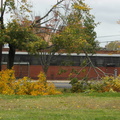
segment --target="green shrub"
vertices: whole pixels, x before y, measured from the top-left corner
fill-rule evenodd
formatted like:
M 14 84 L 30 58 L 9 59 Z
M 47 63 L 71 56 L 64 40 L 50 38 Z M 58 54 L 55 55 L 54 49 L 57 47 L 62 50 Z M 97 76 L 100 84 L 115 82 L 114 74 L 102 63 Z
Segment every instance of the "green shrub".
M 80 81 L 79 82 L 77 78 L 73 78 L 75 79 L 72 79 L 70 83 L 72 86 L 71 91 L 74 92 L 84 92 L 90 89 L 91 87 L 91 83 L 89 83 L 89 82 L 84 80 Z
M 70 83 L 72 86 L 72 87 L 71 91 L 74 92 L 84 92 L 88 91 L 92 92 L 96 91 L 94 92 L 120 92 L 120 76 L 119 76 L 115 78 L 111 76 L 105 76 L 107 77 L 103 77 L 101 81 L 93 81 L 95 82 L 91 81 L 85 81 L 87 80 L 78 81 L 78 79 L 76 78 L 72 79 Z

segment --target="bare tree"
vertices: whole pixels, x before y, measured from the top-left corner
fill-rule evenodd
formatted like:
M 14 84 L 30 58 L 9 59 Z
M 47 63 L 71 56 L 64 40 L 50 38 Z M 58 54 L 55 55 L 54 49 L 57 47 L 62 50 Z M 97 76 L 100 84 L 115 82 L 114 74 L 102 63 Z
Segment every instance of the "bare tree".
M 57 1 L 57 3 L 42 17 L 36 20 L 32 23 L 32 27 L 36 30 L 35 33 L 39 35 L 42 39 L 46 41 L 47 45 L 47 48 L 46 46 L 42 48 L 39 49 L 38 47 L 37 52 L 38 50 L 37 54 L 39 55 L 40 59 L 40 63 L 42 66 L 43 70 L 47 76 L 47 72 L 51 62 L 56 52 L 57 52 L 62 48 L 60 47 L 55 45 L 52 41 L 52 36 L 53 36 L 58 33 L 62 30 L 66 21 L 65 22 L 65 18 L 61 18 L 63 17 L 62 14 L 63 11 L 64 16 L 70 12 L 67 12 L 68 8 L 69 4 L 70 6 L 69 2 L 63 1 L 65 0 L 59 0 L 61 1 Z

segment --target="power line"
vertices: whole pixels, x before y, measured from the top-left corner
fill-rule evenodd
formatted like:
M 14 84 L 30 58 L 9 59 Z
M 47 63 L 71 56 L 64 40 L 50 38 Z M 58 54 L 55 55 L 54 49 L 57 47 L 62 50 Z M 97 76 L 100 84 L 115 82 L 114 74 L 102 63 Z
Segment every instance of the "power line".
M 120 40 L 113 40 L 109 41 L 98 41 L 101 43 L 113 42 L 120 41 Z
M 120 35 L 108 35 L 106 36 L 99 36 L 96 38 L 100 38 L 109 37 L 120 36 Z

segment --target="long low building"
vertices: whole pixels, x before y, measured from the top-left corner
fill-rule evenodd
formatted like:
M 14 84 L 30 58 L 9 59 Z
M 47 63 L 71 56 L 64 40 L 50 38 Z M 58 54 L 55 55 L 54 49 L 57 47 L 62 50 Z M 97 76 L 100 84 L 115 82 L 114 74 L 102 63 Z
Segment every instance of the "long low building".
M 89 60 L 84 53 L 79 54 L 73 53 L 69 55 L 65 53 L 56 53 L 52 58 L 49 63 L 50 63 L 49 68 L 47 74 L 47 79 L 52 80 L 65 80 L 69 78 L 69 76 L 73 77 L 77 77 L 80 79 L 99 79 L 103 76 L 107 75 L 114 76 L 118 76 L 116 75 L 120 74 L 120 54 L 116 52 L 106 51 L 98 51 L 97 53 L 93 54 L 88 54 L 89 58 Z M 42 64 L 41 60 L 42 58 L 45 63 L 44 58 L 46 61 L 50 57 L 49 53 L 46 52 L 44 55 L 40 53 L 39 55 L 32 55 L 27 52 L 23 51 L 17 51 L 15 57 L 14 64 L 15 74 L 17 78 L 20 78 L 26 76 L 36 79 L 40 71 L 43 71 L 42 67 L 43 63 Z M 8 51 L 4 49 L 2 53 L 3 54 L 2 59 L 2 69 L 6 69 L 7 67 L 8 55 Z

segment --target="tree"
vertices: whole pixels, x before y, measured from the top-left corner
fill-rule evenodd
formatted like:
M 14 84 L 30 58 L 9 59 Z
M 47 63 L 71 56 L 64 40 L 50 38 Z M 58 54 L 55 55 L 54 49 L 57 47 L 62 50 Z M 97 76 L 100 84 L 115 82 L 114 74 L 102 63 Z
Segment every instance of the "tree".
M 83 0 L 72 0 L 71 12 L 69 14 L 66 19 L 66 27 L 65 25 L 64 30 L 56 35 L 55 36 L 53 40 L 52 40 L 55 45 L 60 46 L 61 44 L 61 48 L 66 49 L 66 51 L 70 53 L 73 52 L 80 53 L 82 51 L 91 52 L 95 50 L 96 46 L 95 37 L 96 39 L 96 32 L 94 30 L 95 26 L 96 28 L 96 23 L 94 21 L 94 16 L 93 16 L 89 13 L 90 9 L 84 2 L 83 4 Z
M 96 32 L 94 30 L 97 24 L 94 21 L 94 16 L 90 14 L 90 10 L 92 10 L 82 1 L 84 0 L 71 0 L 72 3 L 70 11 L 67 16 L 65 20 L 65 24 L 63 29 L 62 32 L 59 33 L 54 35 L 52 40 L 53 42 L 56 46 L 56 48 L 61 48 L 65 50 L 65 52 L 70 53 L 72 53 L 73 52 L 78 54 L 82 52 L 82 53 L 84 52 L 86 56 L 86 58 L 97 74 L 98 74 L 96 70 L 96 69 L 91 61 L 91 60 L 88 55 L 88 53 L 94 53 L 98 48 L 98 43 L 99 42 L 95 41 L 96 36 Z M 82 71 L 81 69 L 80 71 Z M 87 76 L 87 73 L 86 74 Z
M 44 34 L 43 38 L 45 39 L 46 35 L 50 36 L 49 37 L 49 43 L 47 47 L 41 50 L 40 51 L 41 63 L 43 67 L 44 72 L 47 74 L 47 71 L 49 67 L 50 63 L 56 52 L 59 52 L 61 49 L 65 51 L 63 52 L 67 52 L 70 53 L 75 52 L 79 54 L 82 50 L 83 51 L 86 53 L 95 51 L 96 45 L 97 45 L 95 40 L 96 36 L 96 32 L 94 30 L 97 24 L 94 21 L 94 15 L 93 17 L 90 13 L 90 8 L 82 1 L 84 0 L 71 0 L 67 3 L 63 4 L 63 6 L 57 7 L 54 9 L 53 14 L 54 16 L 51 23 L 49 23 L 47 27 L 46 25 L 44 28 Z M 61 13 L 60 8 L 64 8 L 64 12 L 63 9 Z M 38 33 L 42 36 L 43 34 L 42 32 L 40 32 Z M 40 29 L 42 28 L 41 26 Z
M 7 65 L 8 69 L 11 69 L 13 65 L 15 54 L 16 49 L 23 50 L 31 51 L 29 50 L 32 49 L 34 48 L 32 47 L 38 48 L 36 47 L 42 48 L 46 42 L 41 38 L 37 36 L 34 32 L 35 31 L 33 27 L 33 26 L 37 24 L 38 21 L 34 25 L 31 20 L 30 22 L 30 17 L 31 9 L 30 11 L 31 5 L 25 0 L 18 0 L 16 5 L 16 1 L 12 0 L 6 0 L 4 3 L 4 8 L 3 13 L 7 12 L 7 13 L 10 12 L 11 16 L 10 15 L 11 19 L 8 24 L 7 22 L 6 28 L 2 29 L 1 35 L 2 42 L 3 40 L 6 41 L 4 42 L 9 44 L 9 48 L 8 63 Z M 2 15 L 1 19 L 2 17 L 3 19 L 3 14 Z M 2 21 L 1 23 L 3 23 L 3 20 Z M 2 25 L 3 26 L 5 24 L 2 24 Z M 47 17 L 47 14 L 46 15 Z M 45 19 L 45 16 L 44 17 Z
M 26 49 L 26 46 L 22 44 L 24 44 L 31 40 L 31 42 L 34 37 L 31 37 L 32 35 L 33 34 L 31 28 L 30 30 L 30 25 L 28 26 L 26 26 L 26 24 L 29 20 L 28 21 L 29 17 L 28 14 L 26 15 L 25 13 L 29 13 L 32 12 L 28 9 L 31 7 L 27 2 L 28 1 L 23 0 L 19 1 L 16 5 L 16 2 L 13 0 L 6 0 L 4 3 L 4 9 L 2 9 L 2 13 L 9 12 L 11 13 L 10 18 L 11 16 L 11 19 L 8 24 L 7 23 L 6 27 L 3 26 L 5 26 L 3 22 L 3 16 L 5 15 L 1 15 L 1 20 L 2 18 L 1 25 L 1 36 L 0 34 L 3 43 L 3 41 L 8 44 L 9 44 L 9 49 L 8 62 L 8 66 L 7 64 L 8 69 L 11 69 L 13 65 L 15 54 L 16 49 Z M 3 3 L 2 4 L 3 6 Z
M 0 22 L 0 30 L 1 28 L 0 37 L 0 69 L 1 71 L 1 66 L 2 52 L 2 45 L 3 45 L 5 41 L 4 42 L 5 38 L 4 40 L 5 30 L 4 31 L 5 28 L 4 19 L 6 11 L 8 14 L 8 12 L 12 12 L 13 13 L 12 11 L 14 11 L 14 13 L 18 13 L 15 11 L 15 1 L 13 0 L 5 0 L 3 3 L 3 0 L 1 0 L 1 6 L 0 13 L 1 11 Z
M 41 38 L 37 36 L 37 35 L 33 33 L 32 29 L 28 26 L 25 25 L 25 26 L 22 25 L 15 20 L 12 22 L 8 23 L 8 24 L 5 30 L 5 37 L 4 35 L 5 42 L 9 44 L 9 50 L 8 59 L 8 63 L 7 65 L 8 69 L 11 69 L 13 66 L 15 54 L 16 49 L 22 50 L 26 50 L 27 52 L 28 48 L 29 50 L 31 45 L 29 44 L 35 44 L 33 43 L 37 41 L 38 43 L 39 41 L 39 48 L 41 44 L 41 46 L 43 46 L 43 42 L 44 43 Z
M 1 36 L 3 35 L 2 29 L 3 31 L 4 27 L 4 22 L 3 17 L 5 12 L 6 2 L 3 7 L 3 0 L 1 0 L 0 4 L 1 2 L 0 11 L 1 15 L 0 16 L 0 70 L 1 72 L 1 68 L 2 54 L 2 47 L 4 43 L 4 41 L 3 41 Z
M 109 43 L 104 47 L 108 50 L 110 50 L 115 51 L 120 50 L 120 41 L 114 41 Z
M 59 32 L 59 27 L 63 25 L 62 19 L 61 19 L 59 15 L 60 13 L 60 9 L 62 9 L 62 5 L 61 3 L 65 1 L 63 0 L 61 0 L 57 2 L 44 16 L 39 19 L 35 21 L 34 21 L 32 25 L 34 29 L 36 34 L 41 37 L 45 42 L 46 40 L 46 43 L 44 47 L 40 48 L 37 44 L 36 42 L 34 46 L 38 46 L 32 49 L 31 48 L 29 52 L 33 54 L 38 54 L 36 55 L 40 56 L 40 62 L 42 66 L 44 73 L 47 74 L 48 69 L 52 59 L 53 59 L 54 55 L 60 48 L 59 49 L 55 49 L 55 45 L 53 44 L 51 40 L 52 40 L 52 36 L 58 32 Z
M 40 61 L 43 67 L 44 72 L 47 74 L 47 71 L 49 67 L 51 61 L 54 56 L 54 54 L 62 49 L 69 53 L 74 52 L 78 53 L 78 54 L 82 51 L 86 52 L 85 53 L 94 51 L 96 46 L 95 37 L 96 39 L 96 34 L 94 31 L 94 29 L 96 25 L 94 21 L 94 17 L 90 13 L 90 8 L 82 1 L 84 0 L 68 0 L 68 2 L 64 1 L 65 0 L 60 0 L 42 17 L 28 25 L 29 27 L 26 28 L 32 28 L 34 33 L 35 33 L 39 36 L 39 40 L 35 38 L 35 40 L 31 40 L 25 36 L 22 38 L 26 37 L 29 43 L 24 49 L 34 54 L 39 53 L 40 55 L 41 61 Z M 30 13 L 29 6 L 26 1 L 22 0 L 21 3 L 23 3 L 22 8 L 21 6 L 19 12 L 15 5 L 15 2 L 12 0 L 6 0 L 10 2 L 7 3 L 8 7 L 8 11 L 12 12 L 13 16 L 12 17 L 14 18 L 12 22 L 8 24 L 7 28 L 6 29 L 5 34 L 9 36 L 9 39 L 7 39 L 11 50 L 13 54 L 14 53 L 14 49 L 22 49 L 24 48 L 19 48 L 20 46 L 19 45 L 25 43 L 26 39 L 22 39 L 24 42 L 17 42 L 21 40 L 18 36 L 20 36 L 18 30 L 21 31 L 21 34 L 28 32 L 28 34 L 32 34 L 31 32 L 26 29 L 24 28 L 26 27 L 21 28 L 22 22 L 22 21 L 26 21 L 26 23 L 29 23 L 28 14 L 23 14 L 26 16 L 22 16 L 23 12 L 26 13 Z M 13 30 L 15 34 L 16 32 L 16 36 L 12 36 Z M 16 25 L 16 30 L 14 26 L 14 25 Z M 10 69 L 12 66 L 11 64 Z M 41 42 L 39 42 L 40 39 Z
M 11 69 L 13 65 L 15 53 L 16 49 L 23 50 L 23 49 L 29 51 L 36 52 L 36 49 L 40 49 L 47 48 L 43 46 L 48 46 L 47 42 L 40 36 L 41 37 L 37 37 L 35 34 L 35 30 L 37 26 L 41 27 L 41 24 L 43 24 L 53 19 L 50 19 L 45 21 L 46 18 L 54 9 L 58 5 L 64 1 L 62 0 L 58 1 L 47 13 L 46 15 L 41 18 L 36 21 L 36 19 L 34 22 L 30 22 L 30 17 L 31 9 L 30 11 L 31 5 L 25 0 L 20 0 L 16 2 L 17 1 L 11 0 L 5 0 L 4 5 L 3 2 L 2 0 L 1 5 L 2 6 L 1 13 L 1 26 L 2 30 L 1 35 L 0 33 L 2 44 L 4 39 L 5 43 L 8 43 L 9 45 L 9 50 L 8 61 L 8 65 L 7 65 L 9 69 Z M 4 31 L 4 21 L 3 19 L 5 11 L 6 12 L 11 14 L 10 18 L 11 17 L 12 18 L 7 25 L 7 26 Z M 44 22 L 41 23 L 42 20 L 44 20 Z M 2 52 L 2 46 L 1 48 L 1 54 Z M 27 45 L 24 44 L 27 43 Z

